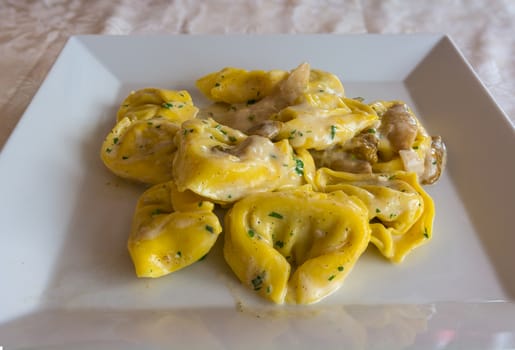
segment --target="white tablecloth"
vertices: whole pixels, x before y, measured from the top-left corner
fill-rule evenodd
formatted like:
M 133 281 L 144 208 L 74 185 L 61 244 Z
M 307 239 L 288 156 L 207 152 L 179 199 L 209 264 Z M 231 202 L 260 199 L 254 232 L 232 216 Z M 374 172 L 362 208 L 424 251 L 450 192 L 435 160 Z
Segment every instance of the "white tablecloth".
M 204 1 L 198 0 L 154 1 L 129 0 L 107 1 L 56 0 L 34 1 L 0 0 L 0 150 L 43 80 L 69 36 L 77 34 L 112 34 L 189 33 L 193 34 L 214 33 L 412 33 L 416 32 L 433 33 L 445 33 L 451 36 L 501 107 L 515 125 L 515 0 L 434 0 L 428 1 L 406 0 L 282 0 L 267 0 L 244 1 L 222 0 Z

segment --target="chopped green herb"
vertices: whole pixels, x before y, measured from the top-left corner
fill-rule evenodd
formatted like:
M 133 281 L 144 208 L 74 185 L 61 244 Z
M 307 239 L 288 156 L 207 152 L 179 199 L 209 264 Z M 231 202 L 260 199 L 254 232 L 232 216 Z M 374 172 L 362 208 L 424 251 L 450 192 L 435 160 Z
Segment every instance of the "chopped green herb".
M 255 233 L 255 231 L 251 229 L 248 230 L 248 234 L 250 237 L 254 237 Z
M 358 97 L 354 97 L 353 99 L 359 101 L 359 102 L 363 102 L 364 100 L 364 98 L 359 96 Z
M 298 175 L 303 176 L 304 174 L 304 164 L 302 160 L 300 159 L 295 159 L 296 164 L 295 169 L 295 171 Z
M 200 201 L 199 200 L 198 207 L 202 207 L 203 203 L 204 202 Z
M 122 159 L 125 160 L 129 158 L 128 156 L 122 156 Z
M 215 82 L 215 87 L 219 87 L 220 85 L 221 84 L 217 82 L 216 84 Z
M 417 150 L 418 150 L 419 146 L 413 146 L 412 149 Z
M 214 233 L 214 228 L 212 226 L 208 225 L 206 225 L 205 228 L 208 232 L 213 233 Z
M 233 198 L 232 197 L 232 195 L 230 194 L 226 197 L 229 199 Z
M 232 142 L 236 142 L 237 141 L 236 137 L 233 136 L 229 136 L 229 141 Z
M 181 251 L 177 251 L 176 256 L 177 257 L 182 257 L 182 255 Z
M 253 279 L 251 281 L 252 285 L 254 290 L 257 291 L 261 289 L 263 285 L 265 272 L 261 273 L 263 274 L 258 275 Z
M 437 162 L 435 159 L 433 162 L 432 160 L 432 165 L 436 165 L 437 163 Z
M 377 212 L 375 213 L 379 213 L 382 211 L 378 208 L 377 207 L 375 211 Z
M 162 210 L 158 208 L 159 209 L 156 209 L 151 212 L 151 216 L 153 216 L 158 215 L 163 213 L 163 211 Z
M 332 281 L 335 277 L 335 275 L 331 275 L 330 277 L 329 275 L 328 281 Z
M 338 266 L 337 270 L 338 268 L 338 272 L 339 270 L 340 272 L 344 270 L 344 267 L 342 266 Z
M 319 89 L 319 92 L 322 92 L 320 93 L 324 92 L 324 89 Z
M 154 128 L 159 129 L 160 129 L 161 125 L 158 125 Z
M 179 108 L 180 109 L 184 107 L 184 104 L 180 104 L 180 106 L 179 104 L 177 108 Z
M 171 103 L 165 102 L 160 105 L 164 108 L 165 108 L 169 109 L 173 107 L 173 104 Z
M 222 125 L 219 124 L 214 127 L 221 132 L 221 133 L 225 135 L 228 133 L 222 129 Z
M 284 242 L 282 241 L 276 241 L 275 243 L 275 247 L 282 248 L 284 247 Z
M 267 286 L 266 291 L 267 294 L 270 294 L 271 292 L 271 286 Z
M 254 99 L 251 99 L 247 101 L 247 105 L 251 105 L 256 103 L 258 101 Z
M 270 217 L 278 218 L 279 219 L 283 219 L 283 215 L 281 215 L 281 214 L 274 211 L 271 212 L 267 215 Z
M 371 128 L 367 130 L 368 133 L 375 134 L 376 132 L 377 131 L 373 128 Z
M 118 136 L 117 138 L 116 136 L 113 140 L 113 144 L 117 144 L 119 140 Z
M 424 227 L 424 233 L 423 234 L 425 238 L 429 238 L 429 235 L 426 227 Z
M 106 153 L 110 153 L 112 150 L 113 149 L 107 148 L 106 149 Z
M 334 140 L 336 133 L 336 127 L 335 125 L 331 125 L 331 140 Z

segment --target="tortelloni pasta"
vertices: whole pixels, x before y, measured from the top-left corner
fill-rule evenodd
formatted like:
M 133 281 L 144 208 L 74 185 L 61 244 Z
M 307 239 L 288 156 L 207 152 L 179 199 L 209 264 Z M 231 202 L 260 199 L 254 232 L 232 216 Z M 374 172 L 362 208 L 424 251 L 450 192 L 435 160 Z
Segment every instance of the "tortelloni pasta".
M 359 198 L 368 207 L 368 217 L 372 231 L 371 242 L 378 248 L 382 255 L 394 262 L 402 262 L 406 255 L 415 248 L 429 241 L 431 237 L 434 215 L 434 202 L 418 183 L 416 174 L 399 171 L 388 175 L 366 174 L 355 174 L 333 171 L 326 168 L 322 168 L 317 171 L 315 178 L 316 187 L 321 191 L 328 192 L 339 190 Z
M 236 203 L 226 216 L 224 254 L 226 261 L 241 281 L 262 296 L 276 303 L 290 302 L 288 303 L 308 304 L 316 302 L 337 290 L 342 284 L 345 278 L 367 246 L 370 238 L 370 228 L 368 224 L 368 212 L 361 201 L 340 191 L 328 194 L 311 191 L 307 186 L 294 190 L 253 194 Z
M 158 184 L 172 179 L 172 164 L 174 155 L 177 148 L 174 142 L 174 137 L 184 121 L 195 117 L 198 110 L 193 104 L 190 95 L 185 91 L 173 91 L 147 88 L 131 93 L 124 101 L 117 112 L 117 123 L 107 136 L 102 146 L 101 153 L 101 158 L 107 168 L 117 175 L 128 179 L 151 184 Z
M 173 171 L 174 179 L 180 191 L 189 190 L 219 203 L 230 203 L 256 192 L 272 191 L 281 188 L 298 186 L 304 183 L 304 163 L 301 155 L 296 155 L 288 142 L 285 140 L 274 143 L 267 138 L 256 135 L 248 136 L 239 131 L 220 124 L 211 119 L 204 120 L 194 119 L 183 123 L 181 131 L 177 136 L 178 151 L 174 163 Z
M 185 267 L 197 261 L 207 254 L 215 243 L 222 230 L 218 217 L 213 213 L 214 204 L 188 192 L 179 194 L 173 182 L 167 182 L 162 184 L 155 185 L 143 193 L 137 204 L 133 220 L 131 233 L 128 242 L 128 248 L 138 277 L 160 277 Z

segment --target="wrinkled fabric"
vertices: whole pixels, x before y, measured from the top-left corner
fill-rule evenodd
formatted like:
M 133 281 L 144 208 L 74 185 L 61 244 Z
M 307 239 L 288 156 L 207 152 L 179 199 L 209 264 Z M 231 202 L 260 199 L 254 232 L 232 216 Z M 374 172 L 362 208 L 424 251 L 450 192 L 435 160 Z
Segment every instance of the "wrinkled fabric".
M 243 33 L 446 33 L 453 39 L 501 107 L 515 125 L 515 5 L 515 0 L 437 0 L 429 1 L 407 0 L 282 0 L 260 0 L 235 2 L 231 0 L 203 1 L 199 0 L 151 1 L 128 0 L 106 1 L 56 0 L 36 1 L 0 0 L 0 144 L 1 148 L 45 77 L 69 36 L 80 34 L 105 34 L 118 35 L 164 33 L 206 34 Z

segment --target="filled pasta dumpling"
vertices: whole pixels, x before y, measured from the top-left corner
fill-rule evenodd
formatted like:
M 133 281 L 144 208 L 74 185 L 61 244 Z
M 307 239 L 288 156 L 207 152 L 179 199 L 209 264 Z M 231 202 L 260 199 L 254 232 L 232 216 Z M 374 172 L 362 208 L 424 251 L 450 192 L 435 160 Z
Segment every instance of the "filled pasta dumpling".
M 248 196 L 235 204 L 225 217 L 225 229 L 224 256 L 226 261 L 243 284 L 255 291 L 263 297 L 279 304 L 284 302 L 309 305 L 329 295 L 339 288 L 368 244 L 370 237 L 370 228 L 368 224 L 367 211 L 362 202 L 339 191 L 330 194 L 314 192 L 308 187 L 302 187 L 295 190 L 261 193 Z
M 305 183 L 304 176 L 304 163 L 300 155 L 296 155 L 286 140 L 274 143 L 267 138 L 256 135 L 248 136 L 239 131 L 218 123 L 211 119 L 204 120 L 193 119 L 184 123 L 177 137 L 178 150 L 174 162 L 173 171 L 174 179 L 180 191 L 189 190 L 218 203 L 231 203 L 255 192 L 261 192 L 274 190 L 285 187 L 297 186 Z
M 106 167 L 118 176 L 143 183 L 156 184 L 172 180 L 172 164 L 174 155 L 177 148 L 174 142 L 174 138 L 183 121 L 194 118 L 198 110 L 192 103 L 189 94 L 184 91 L 174 91 L 155 89 L 143 89 L 132 93 L 127 97 L 117 113 L 117 123 L 106 137 L 101 149 L 101 158 Z
M 418 182 L 416 174 L 399 171 L 392 174 L 355 174 L 333 171 L 326 168 L 322 168 L 316 171 L 315 180 L 315 185 L 320 191 L 329 192 L 339 190 L 358 198 L 368 207 L 368 217 L 372 232 L 371 241 L 379 250 L 383 256 L 394 262 L 402 262 L 407 255 L 415 248 L 428 242 L 431 238 L 434 215 L 434 205 L 432 199 L 422 188 Z
M 131 232 L 128 241 L 128 249 L 138 277 L 159 277 L 183 268 L 194 263 L 207 254 L 215 243 L 222 230 L 218 217 L 213 213 L 214 204 L 198 197 L 191 193 L 178 193 L 174 183 L 170 181 L 162 184 L 155 185 L 144 192 L 138 201 L 134 215 Z

